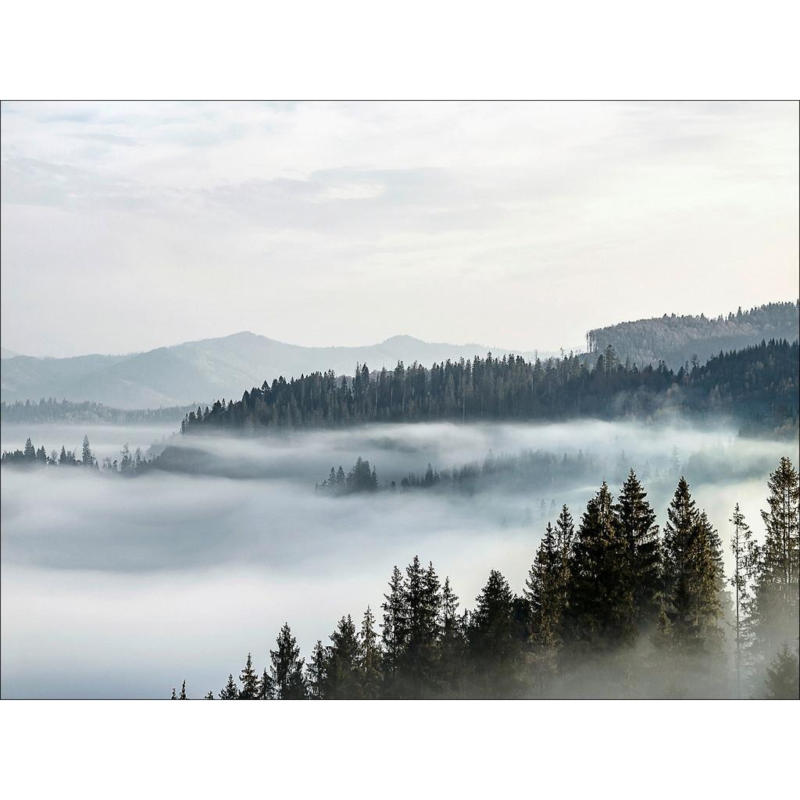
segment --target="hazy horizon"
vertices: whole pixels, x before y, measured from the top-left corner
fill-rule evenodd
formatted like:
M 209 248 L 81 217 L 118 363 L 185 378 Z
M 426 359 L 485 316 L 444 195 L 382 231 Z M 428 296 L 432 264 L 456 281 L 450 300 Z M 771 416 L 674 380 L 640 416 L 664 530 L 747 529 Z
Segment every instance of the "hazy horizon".
M 589 328 L 670 313 L 715 315 L 780 299 L 795 300 L 798 253 L 798 121 L 794 103 L 250 103 L 2 103 L 2 347 L 33 356 L 63 357 L 89 353 L 130 353 L 247 330 L 284 342 L 305 346 L 356 346 L 406 334 L 430 342 L 477 343 L 522 351 L 578 348 Z

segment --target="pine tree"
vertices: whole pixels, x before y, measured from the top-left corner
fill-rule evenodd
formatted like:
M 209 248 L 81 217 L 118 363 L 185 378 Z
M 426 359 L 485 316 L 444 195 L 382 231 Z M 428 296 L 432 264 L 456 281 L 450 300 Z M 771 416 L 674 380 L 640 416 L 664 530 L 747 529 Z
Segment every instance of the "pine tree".
M 274 699 L 287 700 L 306 699 L 306 690 L 304 674 L 304 659 L 300 658 L 300 650 L 287 622 L 283 624 L 276 641 L 277 645 L 277 650 L 270 650 L 270 658 L 271 662 L 270 675 L 274 689 Z
M 612 496 L 604 482 L 597 494 L 589 501 L 573 544 L 570 560 L 570 578 L 565 620 L 570 638 L 573 642 L 596 649 L 603 649 L 631 642 L 635 637 L 634 608 L 633 591 L 627 578 L 628 568 L 626 542 L 621 531 Z
M 336 629 L 330 636 L 332 644 L 329 648 L 325 689 L 325 698 L 330 699 L 358 699 L 360 695 L 360 685 L 358 663 L 359 647 L 355 628 L 350 615 L 341 618 Z
M 699 513 L 691 496 L 687 482 L 681 477 L 668 510 L 668 520 L 664 529 L 664 570 L 665 612 L 669 630 L 669 641 L 683 652 L 696 653 L 718 649 L 721 639 L 719 622 L 722 611 L 720 595 L 724 580 L 721 570 L 721 556 L 718 536 L 703 513 Z
M 94 465 L 94 458 L 92 453 L 87 435 L 85 435 L 83 439 L 82 448 L 82 464 L 86 467 L 90 467 Z
M 215 699 L 214 698 L 213 693 L 214 692 L 210 691 L 205 695 L 204 699 L 211 700 Z
M 234 700 L 238 698 L 238 688 L 231 673 L 229 676 L 226 686 L 219 692 L 219 699 L 224 700 Z
M 800 699 L 800 686 L 798 656 L 790 651 L 786 644 L 784 644 L 767 669 L 766 690 L 766 699 L 789 699 L 796 700 Z
M 327 654 L 325 649 L 320 640 L 318 640 L 312 652 L 311 658 L 307 666 L 307 682 L 309 698 L 315 700 L 320 700 L 325 699 L 325 691 L 327 671 Z
M 456 695 L 460 689 L 460 683 L 463 675 L 466 647 L 465 630 L 458 612 L 459 600 L 452 590 L 450 584 L 449 577 L 446 577 L 442 589 L 439 616 L 439 628 L 441 632 L 440 649 L 439 680 L 444 691 Z
M 530 606 L 531 622 L 530 639 L 536 651 L 552 651 L 558 646 L 562 609 L 562 569 L 561 556 L 553 526 L 548 522 L 544 536 L 540 544 L 527 577 L 523 594 Z
M 363 618 L 358 638 L 358 659 L 359 677 L 361 688 L 360 696 L 364 699 L 379 699 L 382 690 L 381 653 L 378 643 L 378 636 L 375 630 L 375 617 L 368 605 Z
M 268 672 L 269 671 L 265 668 L 258 683 L 257 699 L 262 700 L 270 700 L 275 698 L 275 690 L 274 683 Z
M 647 495 L 632 468 L 621 490 L 615 509 L 621 534 L 625 541 L 627 560 L 627 583 L 633 598 L 634 612 L 634 622 L 640 630 L 649 628 L 657 623 L 661 605 L 661 589 L 662 585 L 660 545 L 655 513 L 646 499 Z
M 27 438 L 23 452 L 25 461 L 35 461 L 36 457 L 36 452 L 34 447 L 30 438 Z
M 758 549 L 738 502 L 736 504 L 730 521 L 734 527 L 730 546 L 733 556 L 733 573 L 729 581 L 734 593 L 737 694 L 741 698 L 742 655 L 747 646 L 748 636 L 747 616 L 750 608 L 752 582 L 758 563 Z
M 238 699 L 245 700 L 251 700 L 257 698 L 259 687 L 258 675 L 252 666 L 252 658 L 251 653 L 248 653 L 246 664 L 240 675 L 240 680 L 242 687 L 238 695 Z
M 185 679 L 182 683 L 182 686 L 179 698 L 181 700 L 185 700 L 187 699 L 186 690 L 186 684 Z
M 408 635 L 408 612 L 402 574 L 395 564 L 389 583 L 389 593 L 385 595 L 382 605 L 383 615 L 382 632 L 383 654 L 384 666 L 383 671 L 387 686 L 388 696 L 393 696 L 393 685 L 397 678 L 405 652 Z
M 476 683 L 487 696 L 509 696 L 514 686 L 516 661 L 519 655 L 519 646 L 514 634 L 513 605 L 514 598 L 507 581 L 498 570 L 491 570 L 486 584 L 476 599 L 476 608 L 471 616 L 469 631 L 469 654 L 474 666 Z
M 798 522 L 800 495 L 800 478 L 790 459 L 783 456 L 769 480 L 768 510 L 761 511 L 765 529 L 765 538 L 761 551 L 753 608 L 753 620 L 756 650 L 762 658 L 771 657 L 784 643 L 796 648 L 800 623 L 798 608 L 798 577 L 800 573 L 800 553 L 798 547 Z
M 177 700 L 177 697 L 175 688 L 173 687 L 172 689 L 171 700 Z

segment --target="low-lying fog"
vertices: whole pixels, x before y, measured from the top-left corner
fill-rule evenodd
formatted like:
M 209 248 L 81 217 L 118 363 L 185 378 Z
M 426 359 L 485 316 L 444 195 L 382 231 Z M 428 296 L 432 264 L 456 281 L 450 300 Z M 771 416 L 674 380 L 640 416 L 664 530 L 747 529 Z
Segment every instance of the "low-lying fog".
M 133 478 L 90 473 L 78 468 L 2 469 L 2 697 L 165 697 L 185 678 L 190 697 L 218 691 L 252 651 L 257 669 L 263 669 L 281 623 L 289 621 L 306 657 L 317 638 L 325 641 L 342 613 L 359 618 L 369 603 L 380 621 L 380 603 L 393 564 L 404 567 L 415 554 L 434 563 L 441 577 L 449 575 L 462 604 L 471 607 L 491 568 L 500 569 L 519 593 L 545 524 L 565 502 L 578 520 L 587 499 L 605 478 L 615 493 L 629 466 L 637 469 L 662 520 L 679 475 L 685 473 L 699 506 L 705 507 L 727 546 L 731 509 L 738 500 L 757 536 L 763 531 L 758 510 L 765 505 L 767 475 L 780 456 L 796 452 L 796 443 L 738 439 L 732 430 L 695 429 L 684 423 L 658 427 L 627 423 L 580 422 L 548 425 L 490 425 L 414 424 L 248 438 L 174 437 L 199 452 L 192 456 L 213 474 L 193 475 L 155 471 Z M 332 497 L 314 491 L 333 466 L 349 470 L 359 455 L 376 466 L 380 486 L 412 473 L 423 474 L 429 462 L 439 470 L 527 452 L 539 451 L 573 459 L 580 468 L 553 473 L 500 471 L 466 492 L 444 487 Z M 49 452 L 64 445 L 79 450 L 85 432 L 99 458 L 116 455 L 123 443 L 143 448 L 168 436 L 170 429 L 150 427 L 2 426 L 2 449 L 21 448 L 27 435 Z

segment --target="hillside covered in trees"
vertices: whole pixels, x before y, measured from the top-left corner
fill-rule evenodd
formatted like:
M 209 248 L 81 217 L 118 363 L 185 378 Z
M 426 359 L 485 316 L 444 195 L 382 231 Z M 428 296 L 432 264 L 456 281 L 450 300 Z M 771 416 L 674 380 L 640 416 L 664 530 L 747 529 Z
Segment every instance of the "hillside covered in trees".
M 531 362 L 517 356 L 441 362 L 428 368 L 415 364 L 407 368 L 401 361 L 394 369 L 371 373 L 367 365 L 360 366 L 352 378 L 337 378 L 333 371 L 319 372 L 286 381 L 283 377 L 244 392 L 241 401 L 216 401 L 213 406 L 190 412 L 181 425 L 184 433 L 213 429 L 254 430 L 261 428 L 331 427 L 370 422 L 563 420 L 584 417 L 607 419 L 627 417 L 645 418 L 672 413 L 734 418 L 747 433 L 796 434 L 798 425 L 798 388 L 800 384 L 797 341 L 779 340 L 761 344 L 738 351 L 718 354 L 706 363 L 674 371 L 663 365 L 641 367 L 622 363 L 612 347 L 607 347 L 590 366 L 579 356 Z
M 327 646 L 318 640 L 306 664 L 288 623 L 284 624 L 260 674 L 249 654 L 237 682 L 232 673 L 218 695 L 220 699 L 348 699 L 570 697 L 737 697 L 798 698 L 798 578 L 800 571 L 798 540 L 799 474 L 789 458 L 782 458 L 769 479 L 763 542 L 756 542 L 737 503 L 729 519 L 733 574 L 724 575 L 721 537 L 703 510 L 697 508 L 686 480 L 680 479 L 669 506 L 666 525 L 659 531 L 646 491 L 632 469 L 615 499 L 604 482 L 577 522 L 565 505 L 553 524 L 548 523 L 521 593 L 516 595 L 503 575 L 493 568 L 471 611 L 462 609 L 448 577 L 442 581 L 431 562 L 426 567 L 417 556 L 403 572 L 395 565 L 383 600 L 381 632 L 368 606 L 358 627 L 349 614 L 340 618 Z M 179 698 L 188 697 L 184 681 Z
M 786 339 L 790 342 L 797 340 L 800 323 L 800 301 L 771 303 L 744 311 L 740 307 L 736 313 L 715 317 L 667 314 L 661 317 L 621 323 L 589 331 L 587 335 L 587 349 L 590 354 L 603 353 L 610 345 L 622 361 L 628 360 L 640 366 L 662 362 L 676 370 L 695 359 L 702 363 L 722 351 L 740 350 L 763 341 Z
M 6 423 L 71 423 L 80 422 L 114 424 L 147 424 L 180 422 L 193 407 L 187 406 L 180 406 L 151 409 L 119 409 L 88 401 L 83 402 L 59 401 L 53 398 L 43 398 L 38 401 L 17 401 L 12 403 L 0 402 L 0 419 Z

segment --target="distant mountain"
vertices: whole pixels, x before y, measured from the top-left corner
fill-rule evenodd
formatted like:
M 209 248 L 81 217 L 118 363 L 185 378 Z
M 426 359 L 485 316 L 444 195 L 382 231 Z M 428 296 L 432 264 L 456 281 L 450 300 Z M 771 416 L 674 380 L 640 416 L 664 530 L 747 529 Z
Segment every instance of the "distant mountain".
M 13 351 L 0 347 L 0 359 L 8 359 L 13 358 L 19 355 L 19 354 Z
M 399 360 L 409 364 L 415 361 L 428 365 L 436 361 L 484 356 L 489 350 L 500 357 L 513 351 L 474 344 L 459 345 L 425 342 L 410 336 L 396 336 L 374 345 L 355 347 L 305 347 L 284 343 L 248 332 L 242 332 L 227 337 L 190 342 L 140 353 L 120 356 L 94 355 L 60 359 L 20 356 L 3 362 L 0 394 L 5 402 L 53 397 L 73 401 L 91 401 L 122 409 L 157 408 L 207 402 L 220 397 L 239 400 L 244 390 L 281 376 L 288 378 L 315 371 L 333 370 L 338 374 L 352 374 L 357 364 L 366 364 L 372 369 L 393 368 Z M 536 357 L 534 352 L 520 353 L 527 358 Z
M 722 351 L 739 350 L 772 339 L 785 339 L 791 342 L 797 340 L 800 323 L 800 301 L 773 303 L 719 317 L 665 315 L 661 317 L 621 323 L 587 332 L 588 353 L 599 353 L 612 346 L 620 360 L 642 365 L 663 360 L 669 367 L 676 370 L 695 357 L 702 363 Z

